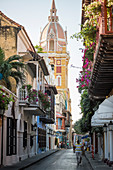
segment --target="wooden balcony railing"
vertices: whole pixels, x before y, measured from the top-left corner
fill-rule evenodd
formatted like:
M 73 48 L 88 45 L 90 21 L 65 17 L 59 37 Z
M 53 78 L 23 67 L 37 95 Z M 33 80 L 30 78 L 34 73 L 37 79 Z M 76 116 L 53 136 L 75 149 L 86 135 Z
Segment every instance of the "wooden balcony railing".
M 109 7 L 107 6 L 107 2 L 110 0 L 103 0 L 105 1 L 101 0 L 100 0 L 102 5 L 101 6 L 101 15 L 99 17 L 98 22 L 98 26 L 99 34 L 109 34 L 113 33 L 113 6 Z
M 40 99 L 38 97 L 38 101 L 37 102 L 34 98 L 34 100 L 30 100 L 27 96 L 28 96 L 28 92 L 26 87 L 25 89 L 20 88 L 19 91 L 19 103 L 28 103 L 33 105 L 33 104 L 38 106 L 36 107 L 38 107 L 43 110 L 44 110 L 44 108 Z M 50 111 L 50 107 L 48 110 Z
M 60 125 L 56 125 L 56 129 L 65 130 L 65 126 Z

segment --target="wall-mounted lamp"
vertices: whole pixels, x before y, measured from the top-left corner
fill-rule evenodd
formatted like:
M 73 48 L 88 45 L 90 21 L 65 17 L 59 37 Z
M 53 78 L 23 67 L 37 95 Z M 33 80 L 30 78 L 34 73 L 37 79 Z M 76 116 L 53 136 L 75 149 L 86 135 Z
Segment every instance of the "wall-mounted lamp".
M 110 123 L 108 125 L 109 131 L 113 131 L 113 122 L 111 120 Z
M 107 132 L 107 125 L 105 123 L 103 127 L 104 132 Z

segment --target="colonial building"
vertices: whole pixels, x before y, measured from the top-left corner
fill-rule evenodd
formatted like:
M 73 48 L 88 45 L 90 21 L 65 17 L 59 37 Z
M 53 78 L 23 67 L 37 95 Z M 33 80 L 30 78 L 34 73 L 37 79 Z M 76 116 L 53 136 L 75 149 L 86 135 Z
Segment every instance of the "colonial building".
M 0 138 L 2 135 L 2 142 L 0 142 L 0 165 L 10 165 L 17 162 L 37 154 L 39 148 L 46 147 L 46 126 L 42 124 L 43 128 L 42 130 L 39 125 L 37 129 L 37 123 L 40 118 L 36 116 L 42 116 L 41 119 L 42 122 L 47 121 L 45 122 L 50 122 L 54 123 L 54 117 L 55 119 L 54 112 L 54 94 L 57 92 L 54 86 L 49 86 L 48 82 L 47 82 L 46 78 L 49 74 L 45 61 L 42 57 L 37 54 L 33 45 L 24 27 L 17 23 L 12 20 L 5 15 L 0 11 L 0 46 L 3 50 L 6 58 L 8 58 L 13 55 L 20 55 L 27 68 L 23 70 L 25 76 L 25 80 L 24 84 L 19 83 L 18 87 L 16 87 L 16 82 L 12 79 L 12 92 L 10 92 L 16 99 L 14 110 L 15 112 L 15 121 L 12 114 L 11 109 L 11 104 L 9 105 L 8 110 L 5 111 L 3 121 L 0 127 Z M 41 99 L 41 95 L 45 96 L 46 90 L 52 102 L 50 102 L 50 106 L 47 110 L 43 103 Z M 40 91 L 41 92 L 40 97 L 36 94 Z M 9 90 L 5 89 L 6 93 Z M 48 115 L 48 111 L 50 112 Z M 3 126 L 4 123 L 4 128 Z
M 55 1 L 53 0 L 52 3 L 52 5 L 50 11 L 50 15 L 48 18 L 48 22 L 44 28 L 41 32 L 40 39 L 40 45 L 43 49 L 43 51 L 47 53 L 50 60 L 51 69 L 54 70 L 55 82 L 58 92 L 58 94 L 56 106 L 56 119 L 57 117 L 57 112 L 62 115 L 63 111 L 63 109 L 66 109 L 70 114 L 71 116 L 71 106 L 70 93 L 68 87 L 68 66 L 70 57 L 68 52 L 67 51 L 67 31 L 64 31 L 62 27 L 58 21 L 59 21 L 59 19 L 57 15 L 57 10 L 55 5 Z M 63 130 L 65 131 L 61 134 L 64 135 L 66 138 L 66 129 Z M 55 129 L 62 132 L 62 129 L 57 129 L 57 125 Z M 62 100 L 62 103 L 59 101 Z M 72 142 L 70 138 L 71 144 Z M 59 110 L 60 108 L 60 112 Z

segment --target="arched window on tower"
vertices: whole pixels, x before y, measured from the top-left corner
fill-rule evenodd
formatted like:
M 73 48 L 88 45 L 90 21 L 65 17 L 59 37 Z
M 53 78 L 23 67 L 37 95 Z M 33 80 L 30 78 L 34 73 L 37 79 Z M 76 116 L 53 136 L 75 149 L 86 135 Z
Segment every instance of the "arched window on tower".
M 61 86 L 61 76 L 57 76 L 57 86 Z
M 54 40 L 50 40 L 50 51 L 54 51 Z

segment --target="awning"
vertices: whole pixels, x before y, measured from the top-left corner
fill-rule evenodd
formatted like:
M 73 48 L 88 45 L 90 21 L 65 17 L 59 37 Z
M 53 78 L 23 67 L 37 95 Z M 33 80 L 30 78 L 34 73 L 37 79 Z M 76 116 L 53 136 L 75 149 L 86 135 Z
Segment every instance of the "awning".
M 91 126 L 103 126 L 105 122 L 107 124 L 111 121 L 109 120 L 113 120 L 113 96 L 112 96 L 108 98 L 103 101 L 99 106 L 98 110 L 96 111 L 95 112 L 95 113 L 92 117 L 91 122 Z
M 84 139 L 89 137 L 89 135 L 86 135 L 81 138 L 82 139 Z

